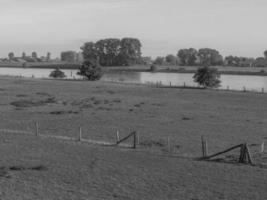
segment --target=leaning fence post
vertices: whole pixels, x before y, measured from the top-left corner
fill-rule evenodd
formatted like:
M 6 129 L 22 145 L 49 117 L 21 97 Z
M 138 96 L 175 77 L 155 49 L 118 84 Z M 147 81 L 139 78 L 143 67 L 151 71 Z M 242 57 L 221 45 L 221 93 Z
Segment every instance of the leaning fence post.
M 79 130 L 79 136 L 78 141 L 82 141 L 82 127 L 80 125 Z
M 36 133 L 35 131 L 37 137 L 38 135 L 39 137 L 39 126 L 38 122 L 35 122 Z

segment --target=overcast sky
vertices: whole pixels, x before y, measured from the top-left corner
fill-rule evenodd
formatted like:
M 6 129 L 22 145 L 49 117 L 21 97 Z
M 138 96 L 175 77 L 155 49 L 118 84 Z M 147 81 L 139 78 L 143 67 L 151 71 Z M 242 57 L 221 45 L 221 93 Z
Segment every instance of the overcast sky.
M 20 55 L 24 50 L 28 55 L 33 51 L 37 51 L 39 55 L 44 54 L 48 51 L 51 52 L 53 57 L 58 56 L 60 51 L 67 50 L 79 50 L 79 48 L 85 41 L 95 41 L 102 38 L 107 38 L 114 37 L 118 38 L 127 37 L 136 37 L 140 39 L 143 45 L 143 56 L 152 56 L 165 55 L 171 53 L 175 55 L 180 48 L 196 47 L 194 48 L 208 47 L 217 49 L 225 56 L 231 54 L 241 56 L 251 56 L 255 57 L 262 56 L 262 52 L 267 49 L 267 0 L 0 0 L 0 57 L 7 56 L 8 52 L 13 51 L 16 55 Z

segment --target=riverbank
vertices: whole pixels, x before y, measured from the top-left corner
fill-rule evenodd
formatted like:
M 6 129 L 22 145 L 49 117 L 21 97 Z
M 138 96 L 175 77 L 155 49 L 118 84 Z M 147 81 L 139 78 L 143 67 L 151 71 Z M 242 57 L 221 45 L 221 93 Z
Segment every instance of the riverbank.
M 244 68 L 238 67 L 231 67 L 217 66 L 213 66 L 213 67 L 218 69 L 219 73 L 223 75 L 250 75 L 263 76 L 267 76 L 267 69 L 265 68 L 260 68 L 242 67 Z M 157 70 L 153 71 L 153 72 L 174 73 L 196 73 L 196 72 L 199 67 L 195 66 L 184 66 L 186 67 L 180 66 L 157 66 Z M 150 67 L 151 66 L 130 66 L 128 67 L 110 67 L 104 68 L 103 67 L 104 71 L 111 72 L 151 72 Z
M 252 166 L 237 164 L 235 159 L 239 151 L 228 154 L 213 162 L 198 161 L 197 158 L 201 157 L 201 135 L 205 136 L 209 145 L 209 153 L 214 153 L 247 141 L 256 164 L 262 142 L 266 140 L 267 94 L 247 93 L 226 91 L 173 88 L 153 88 L 142 85 L 135 85 L 115 83 L 79 81 L 65 81 L 34 79 L 25 79 L 1 77 L 0 82 L 0 118 L 0 129 L 27 131 L 35 131 L 35 121 L 39 123 L 39 133 L 45 135 L 54 135 L 74 137 L 78 138 L 80 125 L 82 128 L 83 138 L 112 142 L 116 141 L 116 133 L 118 129 L 121 137 L 128 135 L 131 131 L 138 131 L 140 138 L 140 144 L 136 150 L 91 145 L 47 139 L 12 133 L 0 132 L 0 186 L 1 190 L 0 197 L 4 199 L 15 199 L 19 196 L 29 200 L 38 199 L 211 199 L 232 199 L 243 200 L 250 199 L 261 200 L 267 196 L 266 184 L 267 172 L 263 165 Z M 171 142 L 171 155 L 168 151 L 168 137 Z M 262 154 L 262 165 L 266 160 L 266 154 Z M 37 166 L 44 166 L 33 170 Z
M 77 70 L 81 64 L 77 63 L 58 62 L 44 63 L 40 63 L 42 62 L 38 63 L 28 63 L 23 67 L 23 63 L 14 63 L 12 64 L 0 63 L 0 68 L 5 68 L 3 67 L 11 68 L 26 68 L 49 69 L 53 69 L 57 68 L 64 69 L 68 69 Z M 212 66 L 216 68 L 217 68 L 220 74 L 231 75 L 248 75 L 267 76 L 267 69 L 263 67 L 253 67 L 255 68 L 249 67 L 240 67 L 218 66 Z M 116 66 L 104 67 L 102 68 L 104 72 L 151 72 L 150 67 L 151 66 L 145 65 L 136 65 L 134 66 Z M 195 73 L 199 67 L 195 66 L 157 66 L 157 70 L 153 72 L 175 73 Z

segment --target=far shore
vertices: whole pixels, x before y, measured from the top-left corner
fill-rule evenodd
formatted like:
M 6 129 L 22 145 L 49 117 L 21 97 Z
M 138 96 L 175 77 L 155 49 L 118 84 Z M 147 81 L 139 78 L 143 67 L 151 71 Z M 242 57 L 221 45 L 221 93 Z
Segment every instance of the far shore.
M 263 67 L 240 67 L 220 66 L 212 66 L 216 68 L 217 68 L 220 73 L 220 74 L 233 75 L 248 75 L 263 76 L 267 76 L 267 69 Z M 27 65 L 24 67 L 20 65 L 6 65 L 2 64 L 1 63 L 0 68 L 24 68 L 28 69 L 32 68 L 45 69 L 53 69 L 57 68 L 64 69 L 76 70 L 80 67 L 78 63 L 44 63 L 40 65 L 32 63 Z M 117 66 L 103 67 L 104 72 L 152 72 L 151 70 L 150 69 L 150 65 L 136 65 L 132 66 Z M 199 67 L 200 66 L 157 66 L 157 70 L 153 72 L 155 73 L 159 72 L 164 73 L 195 73 Z

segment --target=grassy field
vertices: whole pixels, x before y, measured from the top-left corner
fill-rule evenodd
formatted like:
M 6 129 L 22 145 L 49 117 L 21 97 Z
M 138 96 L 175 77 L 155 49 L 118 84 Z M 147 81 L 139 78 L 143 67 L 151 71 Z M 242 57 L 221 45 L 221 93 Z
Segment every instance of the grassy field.
M 30 79 L 20 79 L 1 77 L 0 82 L 0 129 L 27 131 L 34 131 L 34 122 L 38 121 L 40 128 L 40 133 L 44 135 L 57 135 L 73 137 L 78 137 L 79 126 L 82 126 L 84 138 L 104 141 L 115 142 L 115 134 L 118 129 L 123 137 L 133 131 L 138 131 L 140 135 L 140 144 L 136 150 L 114 147 L 107 147 L 53 139 L 37 137 L 0 131 L 0 199 L 183 199 L 197 200 L 218 199 L 266 199 L 267 195 L 267 155 L 258 153 L 262 142 L 267 140 L 266 130 L 267 126 L 267 94 L 263 94 L 206 90 L 165 88 L 154 88 L 138 85 L 129 85 L 101 82 L 44 80 Z M 241 143 L 247 142 L 253 155 L 255 167 L 234 162 L 238 157 L 239 151 L 234 151 L 212 162 L 198 160 L 201 155 L 201 144 L 200 139 L 202 135 L 208 140 L 209 152 L 213 153 Z M 169 136 L 172 146 L 172 154 L 167 152 L 167 140 Z

